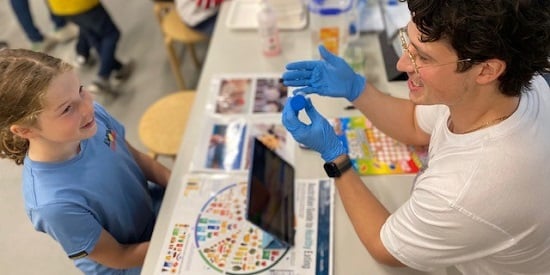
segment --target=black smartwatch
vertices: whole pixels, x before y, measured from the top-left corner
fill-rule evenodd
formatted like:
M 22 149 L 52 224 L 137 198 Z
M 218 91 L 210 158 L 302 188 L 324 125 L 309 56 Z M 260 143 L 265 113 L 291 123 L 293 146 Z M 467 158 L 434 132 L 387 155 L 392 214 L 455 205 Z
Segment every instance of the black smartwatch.
M 338 164 L 334 162 L 328 162 L 324 164 L 324 168 L 328 176 L 329 177 L 333 178 L 337 178 L 341 176 L 342 174 L 348 170 L 353 167 L 353 165 L 348 155 L 346 155 L 344 160 L 340 163 Z

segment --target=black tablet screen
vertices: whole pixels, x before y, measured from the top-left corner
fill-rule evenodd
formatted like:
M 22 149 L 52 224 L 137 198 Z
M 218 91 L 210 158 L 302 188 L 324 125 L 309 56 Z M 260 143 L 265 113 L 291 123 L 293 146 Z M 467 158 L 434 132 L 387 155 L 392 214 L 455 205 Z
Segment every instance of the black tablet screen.
M 255 138 L 252 150 L 252 160 L 249 174 L 248 185 L 247 216 L 248 220 L 285 244 L 290 246 L 294 246 L 295 224 L 294 201 L 294 168 L 277 154 Z

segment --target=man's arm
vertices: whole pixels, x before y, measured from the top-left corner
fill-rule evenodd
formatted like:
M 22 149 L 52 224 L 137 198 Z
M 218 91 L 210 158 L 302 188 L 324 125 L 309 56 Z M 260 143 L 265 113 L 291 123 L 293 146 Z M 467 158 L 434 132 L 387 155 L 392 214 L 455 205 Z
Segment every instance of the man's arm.
M 335 179 L 335 184 L 342 202 L 352 224 L 359 238 L 374 259 L 380 263 L 391 266 L 396 266 L 401 267 L 406 266 L 392 256 L 387 250 L 380 239 L 380 230 L 390 214 L 386 209 L 364 184 L 359 176 L 353 169 L 349 169 L 339 177 Z M 336 163 L 342 162 L 344 158 L 344 154 L 335 160 Z
M 147 179 L 151 181 L 164 187 L 166 187 L 168 183 L 170 177 L 171 171 L 166 167 L 157 161 L 145 154 L 141 152 L 136 149 L 128 142 L 126 142 L 128 147 L 134 158 L 144 173 Z
M 339 177 L 335 179 L 335 184 L 340 195 L 341 200 L 358 236 L 371 255 L 378 261 L 388 265 L 403 266 L 400 262 L 393 257 L 385 248 L 380 238 L 380 231 L 390 214 L 385 208 L 362 182 L 360 178 L 353 169 L 349 169 Z M 333 128 L 330 124 L 314 107 L 309 99 L 307 99 L 304 109 L 311 123 L 304 123 L 298 117 L 298 112 L 292 108 L 290 101 L 286 102 L 282 112 L 282 121 L 284 126 L 292 135 L 296 141 L 303 144 L 320 153 L 325 162 L 335 162 L 339 168 L 347 156 L 347 151 L 342 142 L 336 135 Z
M 371 84 L 367 83 L 364 90 L 357 99 L 352 102 L 354 106 L 364 114 L 376 127 L 387 135 L 403 143 L 413 145 L 427 145 L 431 137 L 418 126 L 415 115 L 415 105 L 410 100 L 397 98 L 383 93 Z
M 149 242 L 144 242 L 136 244 L 126 245 L 118 243 L 110 233 L 103 229 L 99 239 L 94 249 L 88 256 L 91 259 L 103 265 L 117 269 L 125 269 L 143 266 L 146 253 L 149 246 Z

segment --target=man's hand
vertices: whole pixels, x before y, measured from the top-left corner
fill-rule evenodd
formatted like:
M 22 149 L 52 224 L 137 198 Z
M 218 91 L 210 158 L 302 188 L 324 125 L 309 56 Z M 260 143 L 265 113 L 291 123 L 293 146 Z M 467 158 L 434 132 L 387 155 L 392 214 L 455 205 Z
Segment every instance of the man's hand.
M 364 90 L 366 83 L 366 78 L 354 72 L 352 68 L 341 58 L 330 53 L 322 44 L 318 49 L 323 60 L 300 61 L 287 64 L 286 68 L 287 70 L 282 77 L 284 85 L 295 87 L 302 87 L 295 90 L 295 92 L 314 93 L 321 95 L 335 97 L 344 97 L 350 102 L 355 100 Z
M 282 112 L 282 122 L 286 129 L 291 133 L 295 140 L 320 153 L 322 158 L 327 162 L 333 161 L 335 159 L 340 155 L 347 154 L 347 150 L 343 143 L 337 136 L 333 128 L 325 118 L 317 112 L 311 103 L 310 99 L 307 99 L 305 110 L 310 119 L 311 123 L 310 124 L 306 124 L 300 121 L 298 117 L 298 112 L 294 111 L 290 104 L 290 100 L 287 101 Z

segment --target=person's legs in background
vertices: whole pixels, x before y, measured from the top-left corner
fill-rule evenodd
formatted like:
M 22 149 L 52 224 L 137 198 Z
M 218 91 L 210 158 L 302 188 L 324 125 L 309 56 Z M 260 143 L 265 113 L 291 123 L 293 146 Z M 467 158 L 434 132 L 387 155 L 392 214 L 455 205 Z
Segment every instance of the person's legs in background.
M 93 83 L 99 90 L 108 92 L 112 90 L 110 78 L 112 72 L 114 77 L 119 80 L 124 80 L 128 78 L 132 72 L 133 66 L 133 62 L 123 65 L 115 56 L 116 48 L 120 36 L 120 32 L 108 13 L 101 4 L 96 7 L 82 14 L 66 17 L 71 21 L 75 23 L 79 26 L 82 37 L 86 39 L 89 47 L 95 48 L 99 56 L 100 66 L 97 76 Z M 88 54 L 88 58 L 90 52 L 86 53 L 85 43 L 82 43 L 76 52 L 84 57 Z
M 79 32 L 78 27 L 68 22 L 63 18 L 55 15 L 50 11 L 50 18 L 54 25 L 54 29 L 53 36 L 58 42 L 62 43 L 66 43 L 74 39 L 78 36 Z M 27 1 L 29 0 L 24 0 Z
M 31 43 L 31 49 L 35 51 L 41 51 L 46 52 L 50 50 L 54 47 L 56 43 L 55 39 L 49 37 L 45 37 L 35 25 L 31 14 L 28 0 L 11 0 L 11 5 L 14 12 L 19 23 L 23 29 L 27 37 Z
M 85 34 L 81 31 L 77 39 L 76 48 L 76 62 L 77 66 L 82 67 L 90 67 L 94 65 L 96 61 L 96 59 L 92 53 L 91 50 L 91 46 Z
M 47 52 L 55 46 L 57 42 L 65 43 L 75 38 L 78 32 L 78 28 L 69 24 L 62 18 L 55 16 L 50 13 L 50 16 L 55 26 L 55 30 L 52 36 L 43 35 L 34 23 L 28 0 L 10 0 L 11 5 L 18 21 L 31 43 L 31 49 L 35 51 Z
M 67 21 L 62 17 L 57 16 L 50 12 L 50 18 L 51 20 L 54 24 L 55 30 L 60 29 L 66 26 L 67 25 Z M 18 0 L 15 0 L 16 1 Z M 28 0 L 27 1 L 28 3 Z

